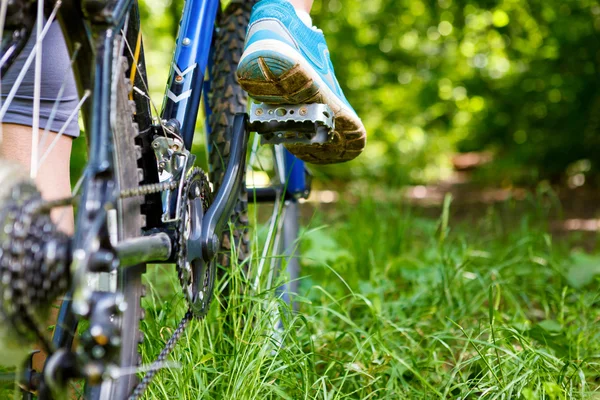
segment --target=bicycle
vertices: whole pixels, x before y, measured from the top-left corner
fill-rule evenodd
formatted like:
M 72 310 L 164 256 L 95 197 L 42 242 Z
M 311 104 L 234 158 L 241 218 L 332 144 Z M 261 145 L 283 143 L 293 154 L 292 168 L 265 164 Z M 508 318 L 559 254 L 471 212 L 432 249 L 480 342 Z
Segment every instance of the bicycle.
M 246 95 L 236 83 L 233 72 L 242 50 L 250 10 L 254 1 L 232 1 L 223 12 L 219 0 L 186 0 L 161 113 L 149 99 L 138 6 L 136 0 L 55 0 L 44 3 L 25 0 L 2 2 L 0 19 L 3 36 L 0 64 L 2 77 L 25 45 L 37 20 L 39 42 L 54 19 L 59 21 L 69 49 L 81 99 L 80 105 L 88 142 L 88 163 L 72 197 L 50 202 L 42 200 L 36 188 L 17 166 L 0 163 L 0 273 L 0 321 L 23 336 L 35 335 L 49 355 L 42 374 L 26 368 L 23 385 L 37 392 L 40 399 L 60 398 L 70 379 L 84 379 L 86 399 L 139 399 L 192 318 L 204 318 L 211 304 L 217 262 L 227 268 L 233 256 L 243 260 L 248 251 L 247 218 L 248 200 L 274 204 L 269 230 L 270 247 L 290 258 L 291 286 L 295 285 L 298 266 L 294 256 L 297 233 L 297 201 L 310 193 L 310 178 L 303 163 L 284 150 L 283 143 L 326 143 L 335 124 L 330 110 L 324 104 L 271 106 L 253 103 L 248 110 Z M 144 317 L 140 301 L 145 291 L 141 278 L 148 263 L 175 263 L 182 289 L 190 307 L 181 323 L 141 382 L 135 373 L 119 373 L 139 367 L 140 320 Z M 259 142 L 273 145 L 274 176 L 269 187 L 245 187 L 246 168 L 256 166 Z M 210 169 L 208 175 L 195 166 L 191 146 L 202 96 L 204 97 Z M 66 289 L 66 294 L 51 342 L 46 338 L 36 314 Z M 78 203 L 75 234 L 71 237 L 58 232 L 49 215 L 50 209 Z M 88 323 L 77 351 L 72 349 L 74 333 L 81 320 Z M 0 108 L 0 122 L 10 99 L 10 93 Z M 100 282 L 93 289 L 88 284 L 90 275 Z M 249 141 L 250 132 L 258 132 L 251 147 Z M 283 226 L 285 231 L 278 240 L 272 239 Z M 294 287 L 283 289 L 285 293 L 296 291 Z

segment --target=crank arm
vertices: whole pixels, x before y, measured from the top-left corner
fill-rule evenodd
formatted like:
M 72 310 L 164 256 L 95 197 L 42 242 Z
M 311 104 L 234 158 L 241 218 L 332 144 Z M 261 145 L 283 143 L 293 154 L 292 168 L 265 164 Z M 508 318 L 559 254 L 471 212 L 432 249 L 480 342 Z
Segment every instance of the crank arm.
M 248 139 L 247 125 L 247 114 L 243 113 L 239 113 L 235 115 L 232 128 L 233 132 L 230 150 L 230 155 L 224 177 L 212 204 L 202 219 L 201 235 L 202 257 L 205 262 L 210 262 L 216 254 L 220 246 L 220 239 L 238 199 L 237 193 L 243 188 L 244 182 L 243 180 L 246 166 L 246 155 Z

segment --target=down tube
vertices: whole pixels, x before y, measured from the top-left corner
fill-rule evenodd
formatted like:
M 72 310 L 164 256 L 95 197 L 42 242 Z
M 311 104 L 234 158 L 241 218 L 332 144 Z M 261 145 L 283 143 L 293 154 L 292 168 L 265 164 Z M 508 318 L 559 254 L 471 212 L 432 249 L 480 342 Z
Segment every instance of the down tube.
M 217 12 L 220 6 L 219 0 L 186 0 L 184 7 L 169 78 L 163 105 L 162 119 L 166 120 L 175 119 L 179 122 L 181 135 L 187 149 L 191 149 L 202 92 L 204 76 L 208 63 Z

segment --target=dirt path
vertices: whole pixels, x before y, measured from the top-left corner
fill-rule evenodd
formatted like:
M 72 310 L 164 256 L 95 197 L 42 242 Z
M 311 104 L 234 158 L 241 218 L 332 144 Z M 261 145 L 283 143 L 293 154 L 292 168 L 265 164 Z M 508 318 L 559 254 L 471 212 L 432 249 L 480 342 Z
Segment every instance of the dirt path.
M 413 206 L 416 213 L 425 217 L 438 218 L 441 214 L 444 200 L 447 195 L 452 195 L 451 212 L 451 220 L 457 222 L 475 222 L 490 212 L 490 208 L 500 216 L 516 223 L 525 214 L 538 213 L 548 220 L 548 227 L 553 236 L 560 238 L 568 234 L 577 233 L 577 242 L 586 249 L 592 251 L 600 239 L 600 189 L 587 186 L 573 188 L 540 184 L 536 187 L 503 187 L 483 186 L 473 183 L 468 172 L 455 172 L 451 179 L 424 186 L 408 186 L 396 189 L 366 185 L 355 182 L 341 184 L 334 190 L 314 190 L 310 199 L 302 205 L 302 215 L 304 222 L 308 222 L 314 216 L 316 211 L 327 215 L 326 219 L 335 219 L 341 202 L 355 203 L 366 193 L 384 202 L 397 202 Z

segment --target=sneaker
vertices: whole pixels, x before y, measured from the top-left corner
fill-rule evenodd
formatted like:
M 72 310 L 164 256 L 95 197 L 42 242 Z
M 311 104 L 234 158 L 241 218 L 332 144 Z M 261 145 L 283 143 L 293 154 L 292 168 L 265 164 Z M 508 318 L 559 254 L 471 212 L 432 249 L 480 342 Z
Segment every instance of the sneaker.
M 293 6 L 287 0 L 261 0 L 254 6 L 249 24 L 244 52 L 238 65 L 237 78 L 243 89 L 256 101 L 271 104 L 288 104 L 321 103 L 329 105 L 335 114 L 335 129 L 332 140 L 325 144 L 308 145 L 304 144 L 286 145 L 287 149 L 297 157 L 307 162 L 317 164 L 339 163 L 353 159 L 361 153 L 366 143 L 366 131 L 362 122 L 345 97 L 335 76 L 326 42 L 322 31 L 307 26 L 297 15 Z

